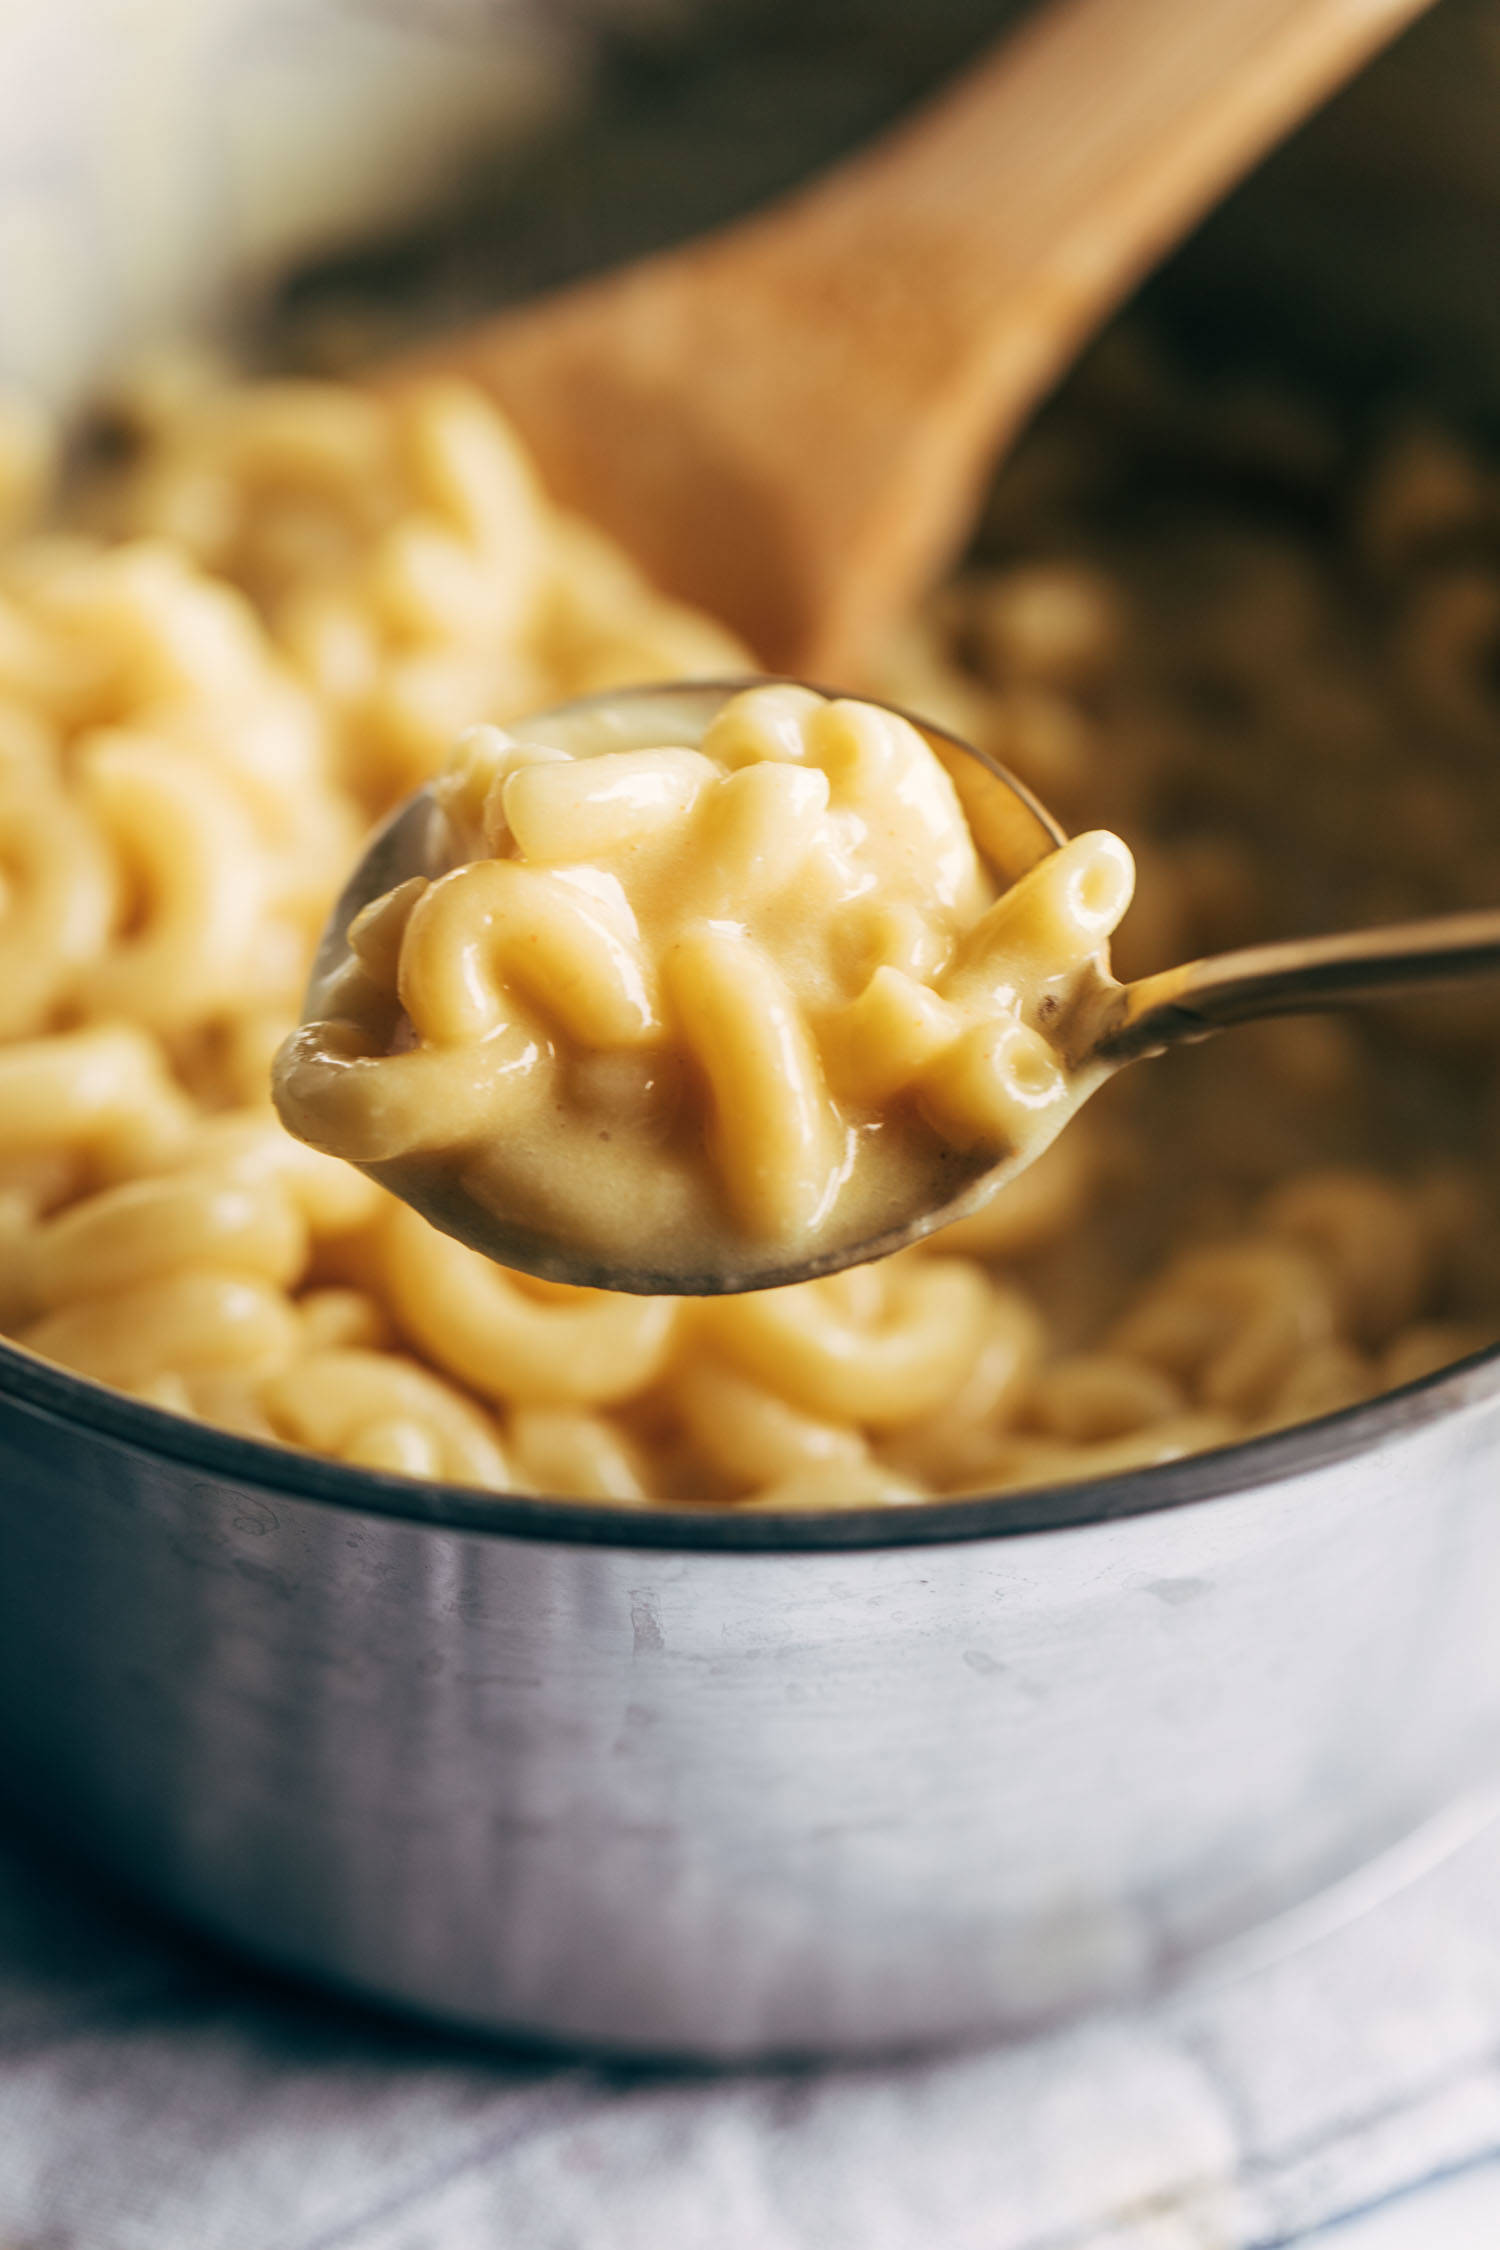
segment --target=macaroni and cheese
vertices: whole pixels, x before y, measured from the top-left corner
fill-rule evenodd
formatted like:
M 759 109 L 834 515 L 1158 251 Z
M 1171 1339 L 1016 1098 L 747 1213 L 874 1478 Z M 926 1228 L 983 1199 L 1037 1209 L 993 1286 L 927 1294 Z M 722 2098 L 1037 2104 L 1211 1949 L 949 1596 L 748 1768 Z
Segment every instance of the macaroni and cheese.
M 752 659 L 713 625 L 659 599 L 613 549 L 549 505 L 502 420 L 477 393 L 437 380 L 395 397 L 325 382 L 235 383 L 179 362 L 139 380 L 121 401 L 100 458 L 27 524 L 44 454 L 33 417 L 0 415 L 0 492 L 16 513 L 0 551 L 0 1332 L 24 1349 L 168 1410 L 383 1472 L 619 1503 L 812 1508 L 1004 1489 L 1157 1461 L 1321 1413 L 1424 1374 L 1500 1334 L 1494 998 L 1484 992 L 1244 1030 L 1114 1079 L 1036 1163 L 975 1214 L 892 1259 L 779 1291 L 692 1301 L 576 1290 L 501 1269 L 429 1226 L 365 1175 L 286 1135 L 266 1099 L 271 1055 L 293 1027 L 316 935 L 368 822 L 438 773 L 458 736 L 626 682 L 744 674 Z M 1118 830 L 1140 862 L 1140 891 L 1114 943 L 1122 975 L 1260 937 L 1500 900 L 1500 475 L 1483 454 L 1421 419 L 1353 430 L 1259 392 L 1206 398 L 1117 338 L 1040 423 L 998 483 L 975 563 L 904 630 L 861 686 L 980 744 L 1076 827 Z M 391 926 L 367 938 L 380 974 L 398 951 Z
M 638 1289 L 743 1281 L 804 1260 L 842 1257 L 940 1214 L 1006 1164 L 1018 1169 L 1049 1143 L 1099 1073 L 1068 1068 L 1062 1038 L 1078 1000 L 1098 986 L 1105 943 L 1129 902 L 1133 870 L 1127 847 L 1106 832 L 1076 837 L 1005 889 L 980 851 L 951 775 L 916 725 L 887 709 L 784 683 L 732 692 L 691 741 L 644 716 L 645 746 L 621 743 L 633 707 L 581 708 L 539 738 L 490 726 L 474 729 L 436 787 L 447 872 L 398 882 L 351 919 L 344 958 L 317 982 L 309 1022 L 280 1052 L 274 1080 L 282 1122 L 314 1146 L 356 1162 L 438 1224 L 517 1265 L 594 1273 Z

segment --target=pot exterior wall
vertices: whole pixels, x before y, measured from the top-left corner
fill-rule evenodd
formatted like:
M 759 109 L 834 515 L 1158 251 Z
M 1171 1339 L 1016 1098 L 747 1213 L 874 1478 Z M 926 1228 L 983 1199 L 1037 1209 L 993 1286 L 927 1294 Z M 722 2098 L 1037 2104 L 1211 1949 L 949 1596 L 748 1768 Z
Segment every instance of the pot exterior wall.
M 1500 1759 L 1500 1401 L 1475 1397 L 1367 1454 L 1245 1493 L 1125 1520 L 1020 1537 L 828 1553 L 634 1549 L 442 1529 L 221 1482 L 9 1400 L 0 1409 L 0 1766 L 10 1793 L 150 1894 L 280 1964 L 453 2020 L 651 2054 L 869 2053 L 1024 2025 L 1143 1988 L 1179 1960 L 1290 1905 L 1411 1829 Z

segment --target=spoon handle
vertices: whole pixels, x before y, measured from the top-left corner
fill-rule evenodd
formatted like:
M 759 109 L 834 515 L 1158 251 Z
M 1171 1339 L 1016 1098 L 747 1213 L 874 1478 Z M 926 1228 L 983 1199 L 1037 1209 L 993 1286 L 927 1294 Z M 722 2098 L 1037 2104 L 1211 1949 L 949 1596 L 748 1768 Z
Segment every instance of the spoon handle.
M 1455 982 L 1500 971 L 1500 910 L 1467 913 L 1316 938 L 1263 945 L 1194 961 L 1112 990 L 1094 1018 L 1087 1053 L 1114 1065 L 1197 1040 L 1235 1024 L 1266 1017 L 1331 1008 L 1345 1001 L 1383 997 L 1409 986 Z

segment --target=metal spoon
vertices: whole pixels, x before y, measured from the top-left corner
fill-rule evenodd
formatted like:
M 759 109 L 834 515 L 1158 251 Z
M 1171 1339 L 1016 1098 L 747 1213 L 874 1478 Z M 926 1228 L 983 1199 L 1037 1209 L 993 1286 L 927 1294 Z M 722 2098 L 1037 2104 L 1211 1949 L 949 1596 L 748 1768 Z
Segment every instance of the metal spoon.
M 1412 985 L 1453 983 L 1500 970 L 1500 909 L 1255 947 L 1195 961 L 1126 985 L 1111 977 L 1103 957 L 1056 1035 L 1083 1101 L 1125 1064 L 1244 1022 L 1389 995 Z M 364 1167 L 438 1227 L 499 1263 L 556 1281 L 649 1294 L 713 1295 L 786 1285 L 888 1254 L 933 1232 L 984 1202 L 1030 1161 L 1034 1152 L 994 1164 L 978 1159 L 947 1201 L 876 1237 L 850 1241 L 794 1262 L 749 1248 L 732 1270 L 703 1272 L 671 1263 L 671 1244 L 662 1244 L 659 1265 L 629 1267 L 504 1215 L 478 1199 L 461 1168 L 373 1164 Z M 696 741 L 728 697 L 766 681 L 762 678 L 638 687 L 586 698 L 524 721 L 524 738 L 578 754 Z M 412 876 L 437 877 L 451 865 L 450 830 L 430 790 L 421 791 L 375 833 L 325 928 L 304 1006 L 303 1025 L 323 1024 L 337 1010 L 333 994 L 350 957 L 345 932 L 360 909 Z M 1007 887 L 1068 839 L 1059 824 L 1015 778 L 981 751 L 904 712 L 954 779 L 981 854 Z

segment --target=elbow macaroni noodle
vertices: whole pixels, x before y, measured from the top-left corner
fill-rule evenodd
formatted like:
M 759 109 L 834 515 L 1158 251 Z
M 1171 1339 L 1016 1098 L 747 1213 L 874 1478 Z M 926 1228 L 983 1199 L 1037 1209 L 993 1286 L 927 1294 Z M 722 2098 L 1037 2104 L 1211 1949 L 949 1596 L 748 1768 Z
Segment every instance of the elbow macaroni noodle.
M 1067 1068 L 1059 1037 L 1076 1002 L 1096 984 L 1107 939 L 1129 901 L 1133 868 L 1125 845 L 1104 832 L 1077 837 L 998 896 L 949 774 L 914 724 L 882 708 L 778 683 L 733 694 L 694 743 L 622 750 L 610 721 L 575 723 L 572 751 L 476 729 L 439 786 L 455 865 L 432 881 L 415 876 L 363 908 L 348 928 L 352 955 L 319 988 L 323 1018 L 304 1026 L 277 1058 L 276 1102 L 287 1127 L 328 1153 L 355 1158 L 420 1209 L 436 1210 L 454 1181 L 494 1216 L 633 1275 L 700 1276 L 753 1269 L 769 1247 L 786 1261 L 852 1247 L 941 1209 L 1007 1159 L 1025 1159 L 1052 1139 L 1090 1083 Z
M 450 1112 L 524 1101 L 528 1046 L 566 1038 L 586 1100 L 605 1110 L 630 1098 L 670 1016 L 721 1093 L 719 1154 L 745 1225 L 806 1226 L 838 1158 L 843 1103 L 875 1109 L 915 1086 L 936 1133 L 1010 1133 L 989 1039 L 1001 956 L 1046 963 L 1058 947 L 1042 872 L 1026 932 L 1001 930 L 1016 893 L 991 901 L 946 807 L 920 794 L 820 998 L 776 921 L 778 896 L 823 909 L 838 883 L 825 828 L 848 779 L 904 741 L 842 707 L 759 690 L 723 719 L 718 745 L 673 746 L 602 791 L 596 762 L 527 757 L 505 730 L 528 711 L 625 682 L 744 672 L 751 660 L 714 625 L 662 600 L 598 536 L 550 507 L 502 419 L 473 391 L 439 380 L 387 397 L 325 382 L 232 383 L 202 374 L 136 384 L 98 461 L 48 523 L 10 528 L 0 554 L 0 1332 L 78 1374 L 230 1429 L 400 1475 L 635 1505 L 691 1501 L 794 1510 L 1016 1488 L 1180 1457 L 1414 1380 L 1500 1333 L 1494 1000 L 1487 994 L 1254 1029 L 1119 1078 L 1011 1187 L 925 1245 L 798 1288 L 706 1301 L 600 1295 L 503 1272 L 429 1228 L 364 1174 L 287 1136 L 266 1100 L 271 1055 L 294 1022 L 314 938 L 368 820 L 440 770 L 454 740 L 474 727 L 448 799 L 492 856 L 367 918 L 358 958 L 371 990 L 405 998 L 423 1043 L 380 1058 L 379 1102 L 339 1113 L 370 1153 L 412 1142 L 436 1056 Z M 1072 822 L 1120 830 L 1140 860 L 1141 894 L 1116 943 L 1124 975 L 1260 935 L 1500 900 L 1500 473 L 1457 439 L 1410 422 L 1362 438 L 1200 397 L 1114 341 L 1039 425 L 996 489 L 978 562 L 902 629 L 863 686 L 980 743 Z M 678 950 L 636 937 L 607 883 L 558 898 L 558 852 L 617 869 L 664 830 L 693 833 Z M 46 453 L 33 419 L 0 422 L 0 487 L 18 518 Z M 595 1170 L 576 1182 L 585 1224 L 609 1201 Z M 547 974 L 533 981 L 515 930 L 541 935 Z M 500 815 L 519 855 L 493 858 Z M 332 1061 L 368 1058 L 353 1029 Z

